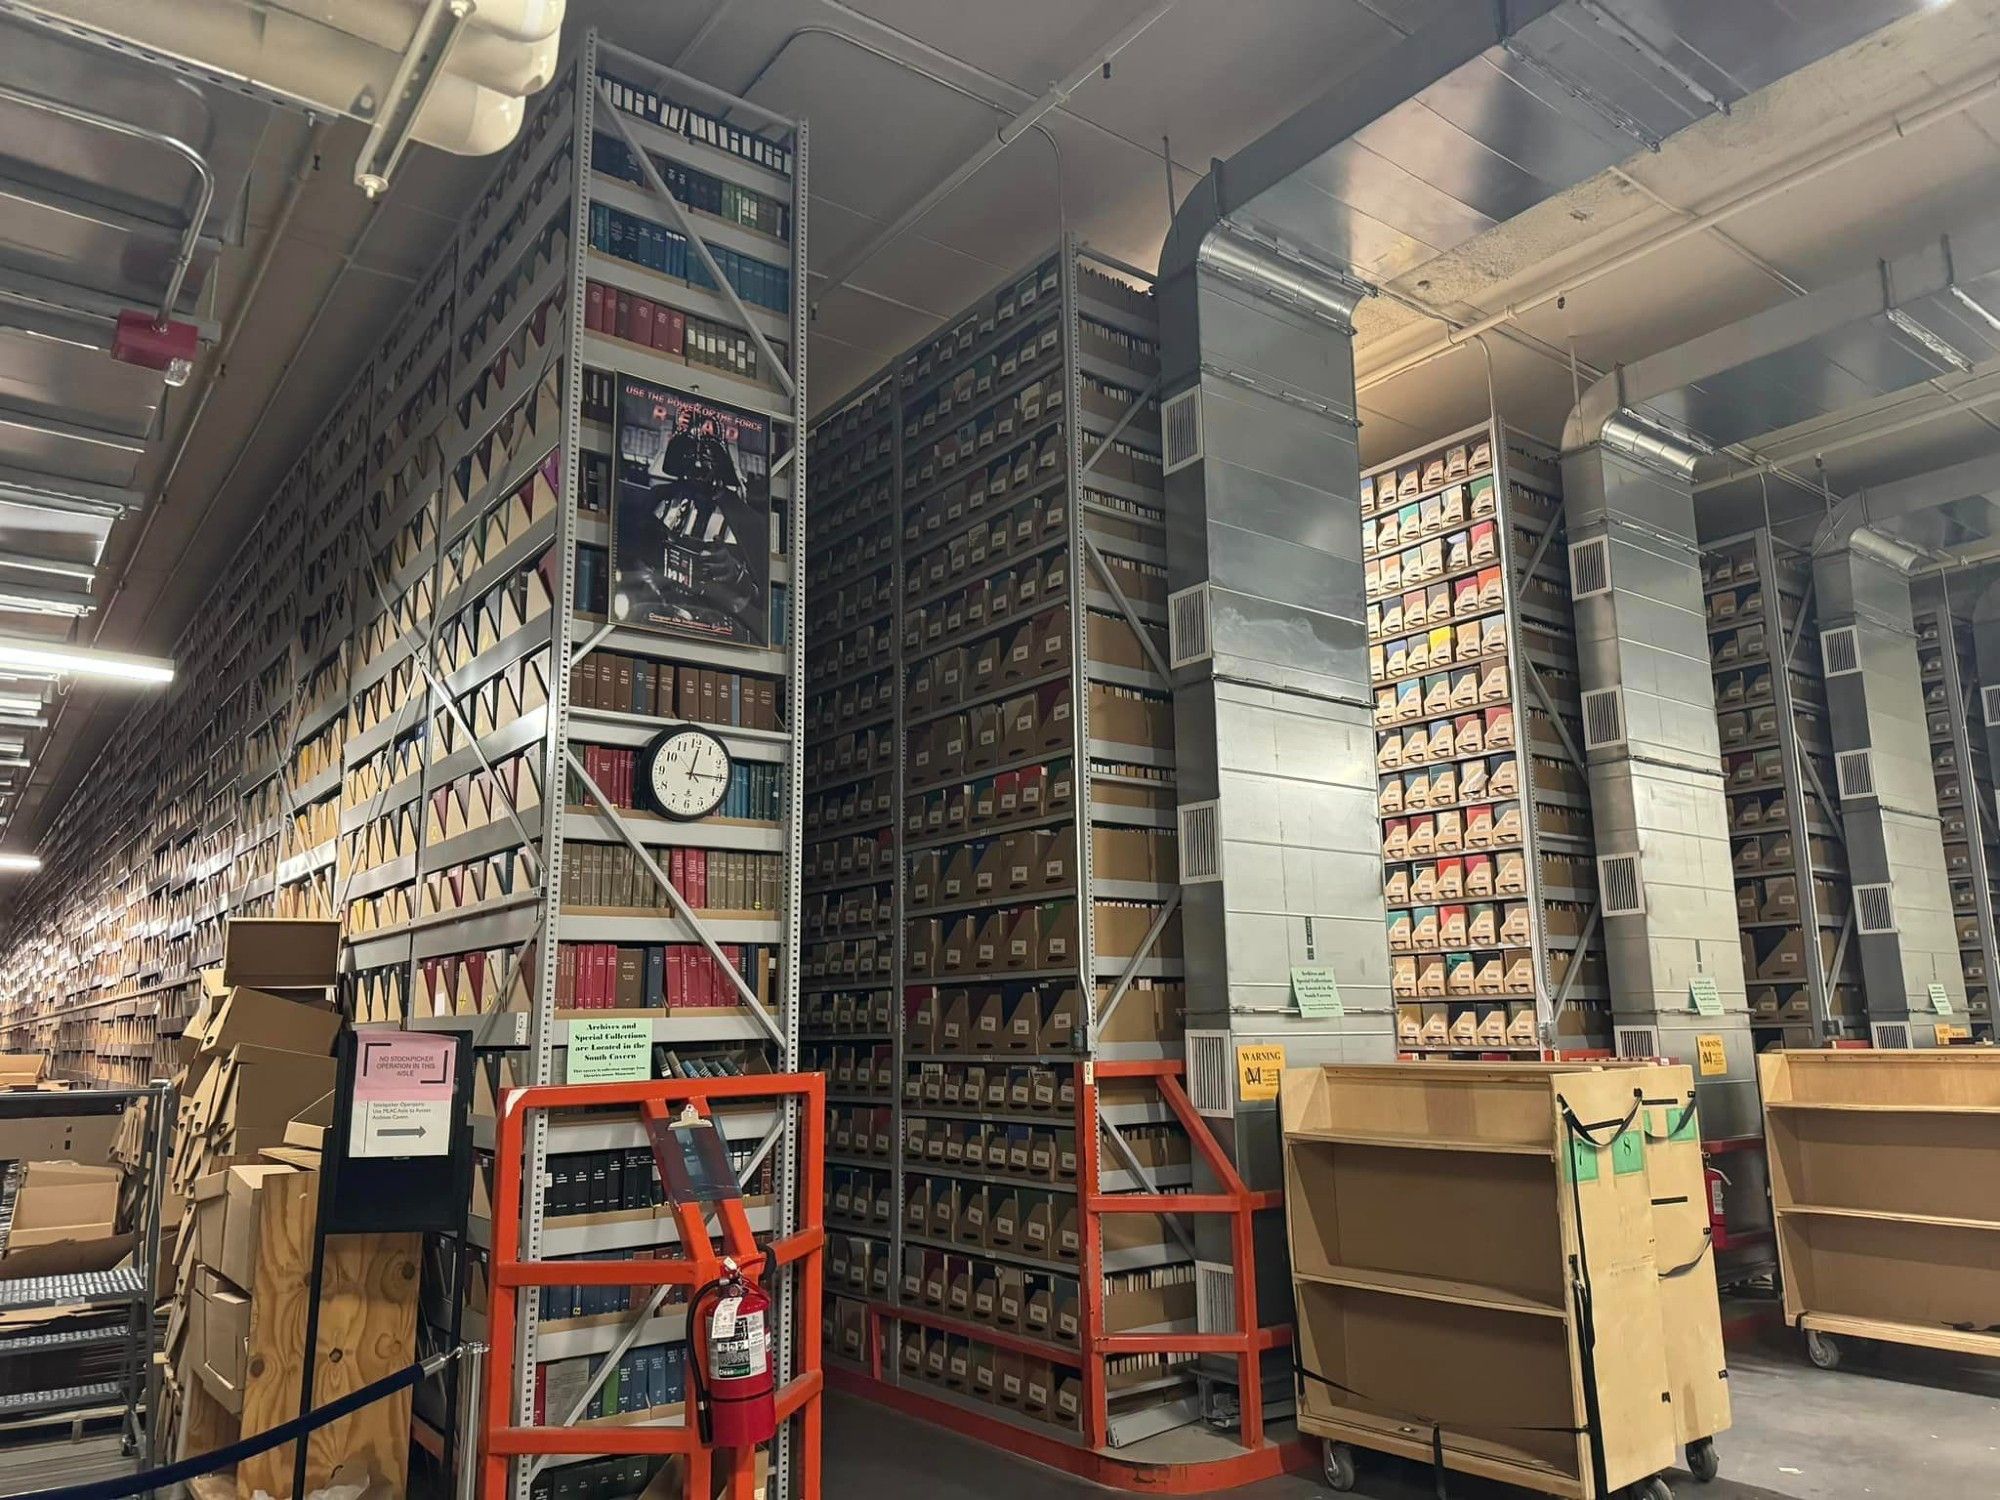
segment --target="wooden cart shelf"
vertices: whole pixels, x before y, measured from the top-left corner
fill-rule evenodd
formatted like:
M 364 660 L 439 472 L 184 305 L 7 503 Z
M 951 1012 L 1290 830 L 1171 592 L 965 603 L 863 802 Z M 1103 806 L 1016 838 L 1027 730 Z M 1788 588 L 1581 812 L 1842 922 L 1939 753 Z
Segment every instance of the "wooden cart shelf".
M 1493 1311 L 1559 1319 L 1566 1315 L 1562 1305 L 1530 1298 L 1498 1288 L 1442 1278 L 1347 1268 L 1325 1268 L 1294 1273 L 1298 1281 L 1421 1299 Z
M 1842 1338 L 1881 1341 L 1976 1355 L 2000 1356 L 2000 1335 L 1980 1331 L 2000 1323 L 2000 1262 L 1993 1237 L 2000 1232 L 2000 1175 L 1990 1168 L 2000 1110 L 2000 1053 L 1985 1047 L 1912 1051 L 1786 1051 L 1759 1057 L 1786 1321 L 1805 1332 L 1807 1355 L 1824 1369 L 1840 1363 Z
M 1547 1143 L 1437 1136 L 1415 1136 L 1362 1132 L 1342 1132 L 1319 1130 L 1288 1132 L 1288 1139 L 1312 1143 L 1404 1150 L 1416 1150 L 1530 1156 L 1553 1158 L 1556 1152 L 1553 1144 Z
M 1778 1211 L 1780 1215 L 1833 1217 L 1995 1232 L 2000 1232 L 2000 1221 L 1994 1220 L 1896 1212 L 1892 1211 L 1818 1204 L 1791 1204 Z

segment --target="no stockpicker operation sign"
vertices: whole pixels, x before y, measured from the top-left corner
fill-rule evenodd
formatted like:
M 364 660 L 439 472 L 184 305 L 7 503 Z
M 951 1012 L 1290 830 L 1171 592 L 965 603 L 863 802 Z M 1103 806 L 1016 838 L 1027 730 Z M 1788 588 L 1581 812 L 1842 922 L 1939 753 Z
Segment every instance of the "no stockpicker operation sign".
M 450 1154 L 457 1048 L 453 1037 L 399 1032 L 383 1036 L 359 1036 L 348 1145 L 350 1157 L 446 1156 Z

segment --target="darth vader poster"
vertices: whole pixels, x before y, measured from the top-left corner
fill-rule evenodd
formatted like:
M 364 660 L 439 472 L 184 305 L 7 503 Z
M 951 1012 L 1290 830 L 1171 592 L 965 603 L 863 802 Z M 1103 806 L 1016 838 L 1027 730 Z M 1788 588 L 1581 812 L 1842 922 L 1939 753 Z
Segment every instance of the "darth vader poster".
M 613 623 L 759 646 L 769 643 L 771 422 L 758 414 L 700 399 L 624 375 L 617 381 L 616 426 L 617 465 L 610 542 L 609 606 Z

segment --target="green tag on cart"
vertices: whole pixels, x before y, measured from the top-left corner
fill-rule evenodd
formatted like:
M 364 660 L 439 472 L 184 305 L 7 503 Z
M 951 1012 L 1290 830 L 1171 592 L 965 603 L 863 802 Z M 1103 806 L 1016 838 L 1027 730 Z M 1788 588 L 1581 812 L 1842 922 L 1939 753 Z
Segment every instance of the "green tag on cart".
M 1572 1181 L 1579 1183 L 1596 1181 L 1599 1177 L 1598 1152 L 1587 1140 L 1572 1137 L 1569 1143 Z
M 1695 1107 L 1676 1108 L 1672 1117 L 1678 1122 L 1669 1139 L 1678 1143 L 1698 1140 L 1698 1111 Z
M 1610 1151 L 1615 1175 L 1622 1176 L 1642 1171 L 1644 1167 L 1644 1147 L 1642 1133 L 1635 1129 L 1624 1131 L 1611 1143 Z

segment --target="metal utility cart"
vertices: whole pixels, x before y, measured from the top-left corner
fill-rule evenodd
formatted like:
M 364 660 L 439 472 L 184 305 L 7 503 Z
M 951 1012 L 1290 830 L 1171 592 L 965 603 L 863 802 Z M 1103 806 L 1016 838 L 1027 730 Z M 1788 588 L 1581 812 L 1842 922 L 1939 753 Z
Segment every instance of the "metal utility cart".
M 35 1090 L 0 1093 L 0 1160 L 9 1164 L 107 1153 L 124 1112 L 146 1106 L 145 1128 L 139 1132 L 138 1193 L 132 1212 L 131 1249 L 123 1264 L 103 1269 L 58 1270 L 41 1266 L 24 1275 L 0 1260 L 0 1368 L 20 1359 L 54 1355 L 79 1368 L 92 1347 L 116 1346 L 115 1373 L 36 1389 L 11 1380 L 0 1398 L 0 1422 L 66 1420 L 79 1423 L 88 1416 L 120 1414 L 124 1452 L 151 1469 L 154 1459 L 154 1425 L 146 1400 L 155 1345 L 154 1293 L 161 1240 L 160 1216 L 174 1093 L 164 1081 L 146 1089 L 60 1092 Z M 106 1313 L 106 1321 L 52 1331 L 20 1314 Z
M 1296 1300 L 1300 1430 L 1324 1440 L 1326 1481 L 1338 1491 L 1354 1486 L 1356 1450 L 1377 1451 L 1574 1500 L 1663 1500 L 1682 1428 L 1683 1389 L 1662 1291 L 1678 1266 L 1658 1259 L 1650 1141 L 1685 1130 L 1685 1068 L 1398 1065 L 1287 1069 L 1282 1086 L 1287 1215 Z M 1690 1463 L 1713 1474 L 1713 1449 L 1693 1434 Z

